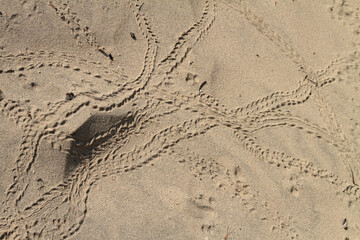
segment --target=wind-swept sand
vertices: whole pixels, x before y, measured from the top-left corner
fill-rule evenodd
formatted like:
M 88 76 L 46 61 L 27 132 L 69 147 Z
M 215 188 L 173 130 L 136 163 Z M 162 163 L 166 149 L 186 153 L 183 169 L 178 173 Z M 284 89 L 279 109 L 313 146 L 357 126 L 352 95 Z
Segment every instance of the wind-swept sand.
M 0 1 L 0 239 L 218 239 L 360 239 L 360 68 L 360 0 L 286 0 L 282 1 L 264 0 L 115 1 L 55 0 L 51 2 L 40 0 Z

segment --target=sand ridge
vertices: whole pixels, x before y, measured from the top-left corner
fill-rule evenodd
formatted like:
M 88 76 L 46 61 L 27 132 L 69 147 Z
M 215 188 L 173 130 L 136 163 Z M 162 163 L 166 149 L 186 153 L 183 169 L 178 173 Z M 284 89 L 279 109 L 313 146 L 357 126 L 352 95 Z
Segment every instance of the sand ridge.
M 360 5 L 355 1 L 329 1 L 307 5 L 298 1 L 185 1 L 182 6 L 174 0 L 160 6 L 158 1 L 101 1 L 97 2 L 56 0 L 52 1 L 30 1 L 1 4 L 0 31 L 4 33 L 0 38 L 1 120 L 1 191 L 0 239 L 298 239 L 355 239 L 360 236 L 359 199 L 360 168 L 359 164 L 358 103 L 359 55 Z M 302 24 L 311 16 L 337 31 L 334 40 L 320 44 L 320 39 L 328 37 L 328 32 L 319 30 L 312 41 L 331 52 L 317 56 L 299 33 L 310 31 Z M 290 25 L 279 25 L 279 15 L 289 19 Z M 29 34 L 30 28 L 38 34 Z

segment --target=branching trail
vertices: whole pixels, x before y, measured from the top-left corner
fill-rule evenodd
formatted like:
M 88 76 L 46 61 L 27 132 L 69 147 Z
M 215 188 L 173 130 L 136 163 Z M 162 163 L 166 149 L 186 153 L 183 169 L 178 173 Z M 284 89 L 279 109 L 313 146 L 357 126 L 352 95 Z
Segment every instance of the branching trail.
M 283 54 L 295 63 L 306 76 L 301 79 L 288 79 L 298 83 L 297 87 L 290 91 L 278 91 L 233 109 L 227 109 L 217 99 L 204 93 L 190 93 L 180 90 L 176 92 L 171 91 L 163 82 L 176 81 L 175 72 L 183 63 L 194 46 L 207 36 L 216 22 L 218 4 L 211 0 L 204 0 L 203 10 L 198 20 L 180 35 L 164 59 L 158 59 L 159 40 L 146 14 L 142 9 L 142 2 L 134 0 L 129 5 L 137 22 L 139 29 L 146 41 L 146 49 L 140 74 L 133 79 L 129 79 L 113 66 L 89 61 L 67 53 L 58 53 L 41 51 L 15 55 L 0 56 L 0 61 L 6 61 L 9 67 L 0 70 L 0 75 L 19 73 L 42 68 L 62 68 L 77 74 L 86 74 L 97 79 L 97 75 L 89 73 L 89 69 L 95 68 L 99 74 L 111 80 L 111 91 L 99 92 L 86 85 L 86 90 L 79 88 L 75 98 L 71 101 L 63 100 L 51 103 L 45 108 L 35 108 L 29 102 L 5 98 L 0 101 L 0 112 L 13 121 L 23 132 L 18 155 L 14 162 L 12 183 L 5 193 L 5 199 L 2 205 L 0 223 L 0 239 L 65 239 L 77 233 L 86 219 L 89 194 L 92 186 L 98 181 L 106 177 L 117 174 L 129 174 L 134 171 L 139 171 L 147 165 L 162 156 L 173 155 L 187 158 L 191 163 L 206 164 L 210 161 L 217 166 L 217 174 L 225 179 L 234 196 L 247 206 L 250 212 L 260 202 L 258 194 L 245 182 L 238 179 L 236 169 L 232 172 L 213 160 L 200 161 L 193 152 L 179 150 L 178 143 L 206 134 L 210 129 L 219 128 L 230 129 L 239 143 L 239 148 L 244 148 L 255 156 L 257 160 L 267 163 L 277 168 L 294 169 L 309 176 L 328 183 L 356 200 L 360 198 L 360 192 L 357 184 L 360 180 L 359 164 L 355 159 L 356 153 L 353 144 L 348 140 L 337 119 L 336 114 L 321 92 L 322 88 L 337 81 L 339 71 L 346 70 L 349 65 L 360 62 L 360 58 L 357 52 L 332 61 L 323 69 L 314 71 L 302 56 L 283 38 L 241 1 L 222 1 L 246 20 L 270 41 L 274 43 Z M 295 158 L 286 153 L 261 145 L 254 136 L 265 129 L 278 127 L 295 129 L 337 148 L 349 172 L 349 178 L 345 179 L 315 165 L 308 159 Z M 31 187 L 34 182 L 33 169 L 39 158 L 39 148 L 42 141 L 46 141 L 79 163 L 66 177 L 64 181 L 54 186 L 46 186 L 44 191 L 34 192 Z M 97 114 L 108 113 L 123 109 L 129 105 L 138 107 L 123 115 L 116 122 L 85 140 L 80 140 L 63 130 L 77 114 L 90 110 Z M 70 8 L 69 2 L 57 1 L 51 6 L 59 17 L 69 26 L 78 44 L 86 44 L 96 49 L 99 45 L 93 33 Z M 320 126 L 305 120 L 291 111 L 292 107 L 305 103 L 310 99 L 314 100 L 316 108 L 322 117 L 324 125 Z M 296 229 L 289 223 L 288 228 L 280 230 L 284 238 L 297 237 Z M 164 122 L 163 128 L 156 130 L 149 135 L 144 134 L 147 128 L 153 125 L 158 121 Z M 129 140 L 140 137 L 147 135 L 142 145 L 129 147 Z M 180 119 L 178 113 L 186 113 L 187 119 Z M 270 217 L 278 211 L 264 211 Z M 27 196 L 31 196 L 31 201 L 24 200 Z M 23 64 L 20 68 L 14 67 Z

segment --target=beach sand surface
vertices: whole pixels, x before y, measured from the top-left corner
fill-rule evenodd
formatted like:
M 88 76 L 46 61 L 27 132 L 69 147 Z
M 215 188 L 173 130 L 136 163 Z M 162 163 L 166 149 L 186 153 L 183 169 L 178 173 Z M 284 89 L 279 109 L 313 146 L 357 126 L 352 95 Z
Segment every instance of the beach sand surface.
M 202 0 L 136 1 L 34 0 L 12 1 L 0 0 L 0 239 L 199 239 L 203 240 L 260 239 L 360 239 L 360 0 L 284 0 Z

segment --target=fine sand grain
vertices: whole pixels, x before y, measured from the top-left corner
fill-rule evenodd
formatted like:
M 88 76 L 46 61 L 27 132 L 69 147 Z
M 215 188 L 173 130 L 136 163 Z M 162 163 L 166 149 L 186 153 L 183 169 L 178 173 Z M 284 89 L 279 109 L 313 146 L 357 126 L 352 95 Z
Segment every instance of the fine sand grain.
M 168 239 L 233 240 L 254 239 L 360 239 L 360 0 L 163 0 L 134 1 L 38 0 L 0 0 L 0 239 Z

